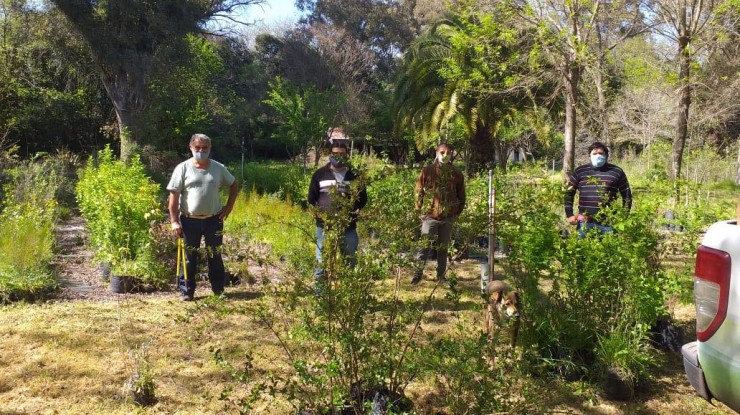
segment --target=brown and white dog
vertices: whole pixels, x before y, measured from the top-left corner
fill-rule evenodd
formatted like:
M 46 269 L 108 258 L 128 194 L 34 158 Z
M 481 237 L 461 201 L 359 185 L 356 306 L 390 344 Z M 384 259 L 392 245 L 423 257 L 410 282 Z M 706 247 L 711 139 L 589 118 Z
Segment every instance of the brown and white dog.
M 484 311 L 486 328 L 489 338 L 494 338 L 496 334 L 503 329 L 508 331 L 510 338 L 510 343 L 512 347 L 516 345 L 520 323 L 520 298 L 518 292 L 511 290 L 509 285 L 499 280 L 494 280 L 487 283 L 485 293 Z

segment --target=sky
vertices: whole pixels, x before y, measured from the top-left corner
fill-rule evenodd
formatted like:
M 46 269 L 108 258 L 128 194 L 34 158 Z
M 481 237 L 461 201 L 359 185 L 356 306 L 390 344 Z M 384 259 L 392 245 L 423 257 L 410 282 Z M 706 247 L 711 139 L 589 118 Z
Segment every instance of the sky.
M 295 7 L 295 0 L 266 0 L 262 5 L 252 5 L 248 7 L 246 20 L 251 21 L 261 21 L 266 24 L 280 23 L 286 21 L 297 21 L 299 17 L 299 12 Z

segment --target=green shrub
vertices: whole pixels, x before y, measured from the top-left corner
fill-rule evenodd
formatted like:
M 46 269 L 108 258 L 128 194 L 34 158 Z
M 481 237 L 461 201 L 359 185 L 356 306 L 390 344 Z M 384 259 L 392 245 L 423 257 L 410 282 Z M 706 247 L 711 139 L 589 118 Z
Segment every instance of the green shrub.
M 522 176 L 515 173 L 495 175 L 497 203 L 494 221 L 497 237 L 507 247 L 507 257 L 502 263 L 506 276 L 521 293 L 527 311 L 522 320 L 520 341 L 531 354 L 525 353 L 528 361 L 536 367 L 544 365 L 548 371 L 555 369 L 561 374 L 582 376 L 601 365 L 607 353 L 595 354 L 599 344 L 615 337 L 613 333 L 615 325 L 639 327 L 642 333 L 667 313 L 665 305 L 670 292 L 667 288 L 676 286 L 663 272 L 660 266 L 660 253 L 662 215 L 658 214 L 662 199 L 649 189 L 639 190 L 632 211 L 628 213 L 616 209 L 612 212 L 610 222 L 617 232 L 601 236 L 590 234 L 584 239 L 579 239 L 574 227 L 567 225 L 562 211 L 563 195 L 560 183 L 545 177 Z M 634 356 L 634 361 L 624 363 L 625 369 L 638 376 L 646 375 L 635 365 L 649 357 L 645 336 L 638 336 L 624 344 Z
M 49 266 L 53 256 L 54 238 L 53 230 L 59 216 L 60 209 L 57 200 L 69 186 L 69 180 L 64 176 L 65 167 L 59 158 L 47 157 L 28 161 L 16 162 L 7 170 L 9 182 L 2 191 L 5 196 L 3 209 L 0 215 L 0 225 L 10 237 L 0 240 L 0 302 L 19 300 L 34 300 L 56 289 L 57 281 Z
M 491 414 L 495 413 L 518 414 L 544 413 L 544 400 L 534 388 L 523 381 L 527 376 L 520 364 L 513 349 L 493 350 L 491 342 L 486 335 L 463 324 L 459 324 L 453 335 L 432 340 L 424 349 L 420 358 L 427 369 L 426 374 L 432 376 L 443 392 L 442 403 L 451 414 Z
M 628 390 L 628 395 L 633 396 L 636 388 L 649 377 L 649 370 L 659 364 L 655 358 L 657 353 L 648 346 L 647 329 L 644 325 L 634 325 L 630 326 L 631 322 L 622 320 L 606 333 L 599 335 L 595 351 L 599 377 L 601 382 L 607 385 L 614 380 L 609 378 L 616 375 Z
M 0 217 L 0 225 L 12 237 L 0 239 L 0 302 L 20 300 L 32 300 L 40 297 L 56 289 L 57 285 L 56 279 L 49 267 L 53 254 L 54 236 L 53 232 L 55 203 L 52 199 L 46 206 L 39 206 L 28 204 L 17 206 L 7 206 Z
M 158 187 L 144 172 L 143 165 L 135 158 L 127 164 L 114 158 L 111 149 L 107 147 L 98 153 L 97 160 L 90 158 L 87 165 L 80 173 L 80 178 L 76 188 L 77 198 L 82 216 L 86 219 L 92 244 L 95 250 L 97 259 L 111 264 L 113 272 L 122 273 L 131 273 L 143 282 L 159 285 L 167 281 L 169 277 L 160 267 L 153 266 L 157 263 L 152 254 L 152 238 L 151 227 L 155 225 L 159 216 Z

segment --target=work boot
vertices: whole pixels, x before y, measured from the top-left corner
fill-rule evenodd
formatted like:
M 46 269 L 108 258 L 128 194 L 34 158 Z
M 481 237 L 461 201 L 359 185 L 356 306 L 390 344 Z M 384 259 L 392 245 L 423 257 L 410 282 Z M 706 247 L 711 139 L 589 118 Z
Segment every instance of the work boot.
M 194 300 L 194 296 L 191 294 L 185 293 L 181 293 L 180 296 L 180 300 L 183 301 L 192 301 Z
M 423 270 L 417 270 L 414 275 L 414 276 L 411 281 L 412 286 L 413 285 L 416 285 L 420 283 L 422 281 L 423 275 Z

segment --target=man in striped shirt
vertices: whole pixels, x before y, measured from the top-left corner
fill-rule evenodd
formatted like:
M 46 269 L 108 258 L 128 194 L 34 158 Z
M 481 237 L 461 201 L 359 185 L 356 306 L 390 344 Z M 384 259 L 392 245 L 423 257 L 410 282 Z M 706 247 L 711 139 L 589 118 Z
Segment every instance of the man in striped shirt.
M 604 214 L 600 214 L 600 210 L 609 205 L 620 195 L 622 199 L 622 206 L 627 210 L 631 209 L 632 196 L 627 176 L 621 168 L 608 162 L 609 151 L 605 145 L 597 141 L 590 145 L 588 149 L 590 158 L 590 163 L 578 167 L 569 178 L 568 188 L 565 193 L 564 204 L 565 211 L 569 224 L 577 225 L 581 237 L 590 229 L 598 229 L 601 233 L 612 232 L 612 227 L 604 223 Z M 578 212 L 574 212 L 574 199 L 577 191 L 579 195 Z

